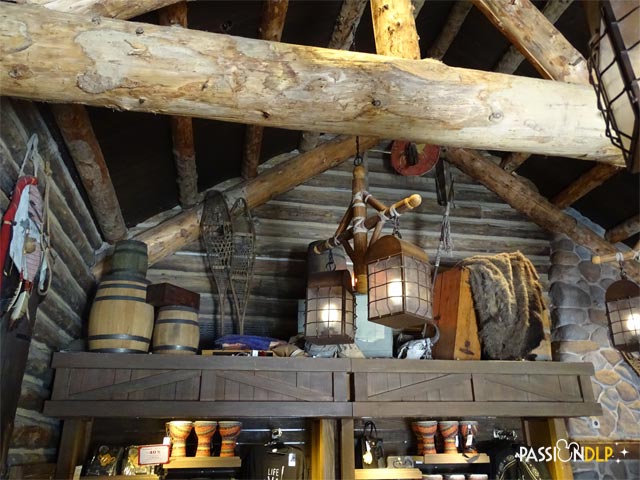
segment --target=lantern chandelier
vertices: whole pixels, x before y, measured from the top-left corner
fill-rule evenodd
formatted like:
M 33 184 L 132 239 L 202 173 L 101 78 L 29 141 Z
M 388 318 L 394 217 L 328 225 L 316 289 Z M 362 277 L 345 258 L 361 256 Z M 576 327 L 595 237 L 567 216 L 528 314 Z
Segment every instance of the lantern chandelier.
M 425 252 L 420 248 L 399 238 L 398 219 L 404 213 L 412 210 L 421 204 L 422 198 L 417 193 L 405 198 L 388 207 L 365 190 L 366 174 L 357 144 L 352 181 L 352 201 L 342 218 L 333 237 L 318 243 L 314 248 L 316 255 L 341 245 L 353 262 L 355 287 L 358 293 L 369 293 L 368 316 L 371 321 L 395 328 L 401 328 L 424 324 L 432 319 L 431 298 L 431 269 Z M 310 277 L 307 299 L 306 319 L 308 326 L 317 321 L 317 301 L 315 304 L 312 290 L 316 288 Z M 394 221 L 394 235 L 381 236 L 382 229 L 388 220 Z M 367 206 L 374 208 L 378 212 L 367 217 Z M 333 319 L 334 330 L 337 326 L 337 316 Z M 330 329 L 331 318 L 323 329 Z M 373 231 L 369 240 L 369 229 Z M 353 246 L 348 242 L 353 238 Z M 334 299 L 331 305 L 337 305 Z

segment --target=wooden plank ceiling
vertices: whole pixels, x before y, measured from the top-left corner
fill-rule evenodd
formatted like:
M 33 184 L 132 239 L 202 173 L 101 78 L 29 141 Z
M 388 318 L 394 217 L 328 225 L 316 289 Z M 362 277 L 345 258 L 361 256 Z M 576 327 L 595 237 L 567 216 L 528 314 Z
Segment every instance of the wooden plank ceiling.
M 101 217 L 100 206 L 105 196 L 113 198 L 105 210 L 112 210 L 118 200 L 127 227 L 175 205 L 192 206 L 201 199 L 198 193 L 231 177 L 254 178 L 257 165 L 274 156 L 298 148 L 312 152 L 318 137 L 313 132 L 256 126 L 186 117 L 174 117 L 87 107 L 91 124 L 75 128 L 63 122 L 61 109 L 53 110 L 66 140 L 95 133 L 95 137 L 82 140 L 92 146 L 97 163 L 103 157 L 111 177 L 100 177 L 108 185 L 112 181 L 118 198 L 102 190 L 93 207 L 106 239 L 112 241 L 123 236 L 122 218 Z M 582 84 L 586 81 L 584 58 L 587 52 L 588 31 L 581 1 L 560 0 L 511 2 L 507 0 L 462 2 L 426 0 L 414 3 L 415 24 L 419 39 L 420 56 L 440 58 L 446 65 Z M 376 53 L 370 3 L 362 0 L 328 1 L 290 1 L 282 0 L 230 2 L 226 1 L 192 2 L 175 5 L 166 1 L 135 2 L 135 7 L 122 8 L 117 1 L 105 1 L 101 11 L 87 11 L 92 15 L 105 12 L 112 17 L 126 19 L 136 14 L 135 21 L 273 41 L 306 46 L 316 46 L 370 53 Z M 559 209 L 571 206 L 607 230 L 624 224 L 607 238 L 635 243 L 638 229 L 638 178 L 612 165 L 541 155 L 492 151 L 501 161 L 507 185 L 510 171 L 532 180 L 546 203 L 530 217 L 539 224 L 541 216 L 556 219 L 542 226 L 556 230 L 563 218 Z M 26 0 L 20 3 L 40 4 L 65 12 L 73 12 L 76 7 L 69 1 Z M 586 242 L 603 253 L 612 251 L 613 247 L 588 235 Z M 482 172 L 491 167 L 479 165 L 466 172 L 482 181 Z M 80 171 L 82 162 L 71 142 L 69 151 Z M 452 155 L 449 160 L 464 170 L 460 155 Z M 515 208 L 508 191 L 495 191 Z M 487 162 L 471 152 L 466 161 Z M 538 25 L 536 29 L 522 33 L 522 25 Z M 390 48 L 385 54 L 407 55 Z M 511 44 L 511 40 L 526 56 L 525 60 Z M 84 108 L 79 107 L 75 117 L 82 118 Z M 322 109 L 337 109 L 336 105 L 328 103 Z M 19 68 L 10 77 L 20 80 Z M 88 186 L 89 198 L 97 190 Z M 562 35 L 554 35 L 554 25 Z

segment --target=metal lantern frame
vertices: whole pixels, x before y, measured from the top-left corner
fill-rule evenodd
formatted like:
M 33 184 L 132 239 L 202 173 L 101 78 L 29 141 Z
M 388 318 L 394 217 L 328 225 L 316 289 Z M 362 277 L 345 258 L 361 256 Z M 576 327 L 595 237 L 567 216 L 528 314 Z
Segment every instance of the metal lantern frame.
M 605 298 L 607 315 L 613 346 L 619 350 L 630 352 L 640 352 L 640 286 L 633 282 L 627 279 L 623 278 L 611 284 L 606 291 Z
M 326 272 L 314 273 L 309 275 L 307 283 L 305 313 L 305 321 L 304 330 L 306 339 L 313 344 L 321 345 L 354 343 L 356 326 L 355 311 L 355 297 L 353 292 L 351 275 L 348 270 L 336 270 Z
M 424 324 L 432 319 L 431 267 L 424 249 L 391 235 L 382 237 L 369 247 L 366 258 L 368 287 L 368 315 L 370 321 L 394 328 L 404 328 Z
M 636 173 L 640 170 L 640 108 L 640 89 L 639 80 L 640 72 L 634 72 L 634 64 L 631 59 L 632 55 L 640 55 L 637 50 L 631 54 L 633 49 L 640 49 L 640 30 L 637 26 L 637 17 L 640 12 L 640 6 L 626 3 L 631 8 L 626 12 L 622 13 L 620 18 L 616 17 L 617 13 L 609 0 L 601 0 L 599 4 L 600 22 L 599 33 L 594 36 L 590 43 L 590 51 L 589 66 L 591 81 L 595 88 L 598 99 L 598 107 L 603 113 L 606 125 L 606 134 L 616 146 L 622 150 L 626 165 L 631 172 Z M 624 125 L 614 112 L 627 110 L 626 115 L 633 115 L 633 125 Z M 625 21 L 628 25 L 625 32 L 634 32 L 636 38 L 625 38 L 623 32 Z M 628 109 L 624 102 L 629 102 Z

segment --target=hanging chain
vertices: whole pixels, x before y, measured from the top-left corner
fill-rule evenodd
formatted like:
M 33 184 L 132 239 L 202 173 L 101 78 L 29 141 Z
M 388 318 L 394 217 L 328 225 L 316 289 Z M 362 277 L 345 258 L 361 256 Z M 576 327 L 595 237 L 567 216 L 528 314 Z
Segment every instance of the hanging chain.
M 360 153 L 360 145 L 359 138 L 357 135 L 355 139 L 356 141 L 356 154 L 354 158 L 354 166 L 358 166 L 362 165 L 363 161 L 363 158 Z
M 399 215 L 394 215 L 393 220 L 393 226 L 392 235 L 402 240 L 402 236 L 400 230 L 400 220 Z
M 328 261 L 325 266 L 326 271 L 334 271 L 336 270 L 336 266 L 333 254 L 333 253 L 332 249 L 328 250 Z

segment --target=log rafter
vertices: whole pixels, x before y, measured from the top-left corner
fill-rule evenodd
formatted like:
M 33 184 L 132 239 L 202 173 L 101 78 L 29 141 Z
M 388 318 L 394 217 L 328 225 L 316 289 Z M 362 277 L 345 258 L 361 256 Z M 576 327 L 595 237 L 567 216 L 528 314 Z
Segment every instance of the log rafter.
M 51 109 L 71 157 L 77 170 L 100 229 L 106 241 L 112 243 L 125 237 L 127 233 L 127 229 L 103 153 L 96 137 L 86 108 L 82 105 L 54 104 Z
M 17 3 L 36 5 L 44 7 L 51 10 L 62 12 L 123 19 L 128 19 L 178 2 L 181 0 L 17 0 Z
M 627 239 L 640 232 L 640 214 L 637 214 L 605 232 L 605 238 L 612 243 L 616 243 Z
M 183 208 L 191 207 L 199 202 L 197 170 L 192 118 L 185 116 L 171 116 L 170 120 L 172 137 L 173 153 L 176 169 L 180 203 Z M 187 2 L 181 2 L 165 7 L 159 11 L 159 20 L 161 25 L 170 26 L 177 28 L 187 28 Z
M 553 232 L 563 233 L 579 244 L 590 249 L 595 255 L 605 255 L 618 252 L 616 247 L 606 240 L 588 228 L 579 224 L 576 219 L 564 213 L 542 196 L 534 192 L 522 182 L 495 164 L 481 157 L 478 153 L 458 148 L 447 149 L 447 160 L 467 174 L 479 181 L 514 208 L 524 214 L 541 227 Z M 637 282 L 640 278 L 636 271 L 631 271 L 630 274 Z
M 615 166 L 603 164 L 599 164 L 588 171 L 573 182 L 554 197 L 551 202 L 559 208 L 563 209 L 573 204 L 590 192 L 621 171 L 622 169 Z
M 444 57 L 460 30 L 468 14 L 472 7 L 472 3 L 467 0 L 459 0 L 454 3 L 447 19 L 438 36 L 427 52 L 428 57 L 440 60 Z
M 288 7 L 288 0 L 264 0 L 261 21 L 258 33 L 260 39 L 276 42 L 280 42 L 284 27 L 286 15 Z M 260 159 L 264 127 L 257 125 L 246 125 L 243 149 L 243 159 L 241 171 L 242 178 L 246 179 L 255 178 L 258 173 L 258 167 Z

